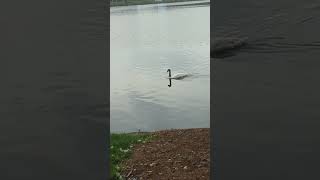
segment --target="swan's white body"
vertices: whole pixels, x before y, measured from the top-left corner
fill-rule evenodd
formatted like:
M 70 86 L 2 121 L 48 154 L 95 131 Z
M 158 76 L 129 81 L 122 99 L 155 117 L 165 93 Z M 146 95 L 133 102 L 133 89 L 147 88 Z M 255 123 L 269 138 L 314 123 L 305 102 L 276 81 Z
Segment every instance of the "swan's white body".
M 166 71 L 169 72 L 169 77 L 167 78 L 172 79 L 180 80 L 185 78 L 191 75 L 189 74 L 184 73 L 180 73 L 174 74 L 175 75 L 171 76 L 171 70 L 169 69 Z
M 179 79 L 177 80 L 183 79 L 189 76 L 189 74 L 181 73 L 176 73 L 178 74 L 174 74 L 171 78 L 170 76 L 169 79 Z

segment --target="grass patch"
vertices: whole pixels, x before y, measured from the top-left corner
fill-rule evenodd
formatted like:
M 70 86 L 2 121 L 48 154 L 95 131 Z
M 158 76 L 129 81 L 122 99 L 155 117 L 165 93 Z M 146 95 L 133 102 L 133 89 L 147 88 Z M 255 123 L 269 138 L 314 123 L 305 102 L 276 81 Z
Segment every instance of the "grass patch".
M 120 175 L 121 168 L 120 165 L 122 161 L 128 158 L 129 158 L 132 153 L 132 148 L 134 144 L 140 143 L 144 143 L 151 140 L 153 137 L 149 134 L 145 133 L 147 134 L 130 133 L 128 134 L 125 133 L 121 134 L 111 134 L 111 144 L 110 148 L 111 156 L 111 180 L 117 180 L 122 179 Z

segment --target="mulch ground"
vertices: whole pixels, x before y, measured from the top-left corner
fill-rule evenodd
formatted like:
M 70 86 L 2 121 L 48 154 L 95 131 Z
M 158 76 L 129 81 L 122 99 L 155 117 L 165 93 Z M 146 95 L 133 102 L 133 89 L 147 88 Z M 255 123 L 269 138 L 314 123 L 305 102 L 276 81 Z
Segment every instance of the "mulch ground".
M 177 179 L 196 180 L 209 179 L 210 170 L 210 149 L 209 144 L 210 142 L 209 129 L 182 129 L 180 130 L 168 130 L 155 132 L 151 134 L 156 136 L 155 140 L 142 144 L 138 144 L 133 147 L 133 154 L 130 159 L 122 164 L 123 170 L 121 174 L 128 180 L 132 179 L 140 180 Z

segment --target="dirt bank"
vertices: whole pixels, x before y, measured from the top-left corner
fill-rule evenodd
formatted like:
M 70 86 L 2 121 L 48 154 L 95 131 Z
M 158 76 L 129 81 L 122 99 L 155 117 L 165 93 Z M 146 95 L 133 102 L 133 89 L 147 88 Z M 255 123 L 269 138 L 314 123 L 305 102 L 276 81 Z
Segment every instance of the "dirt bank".
M 128 179 L 187 179 L 209 179 L 210 156 L 209 135 L 209 129 L 185 129 L 181 130 L 168 130 L 155 132 L 151 134 L 156 136 L 155 140 L 142 144 L 138 144 L 133 147 L 133 154 L 130 159 L 123 163 L 123 170 L 121 174 Z

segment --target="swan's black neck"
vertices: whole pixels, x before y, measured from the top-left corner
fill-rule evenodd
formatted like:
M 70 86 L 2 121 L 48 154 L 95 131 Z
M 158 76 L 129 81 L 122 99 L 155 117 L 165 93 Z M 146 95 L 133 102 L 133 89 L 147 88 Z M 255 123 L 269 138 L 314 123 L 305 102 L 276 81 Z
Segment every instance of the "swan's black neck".
M 169 77 L 171 77 L 171 70 L 169 69 L 166 71 L 169 72 Z

